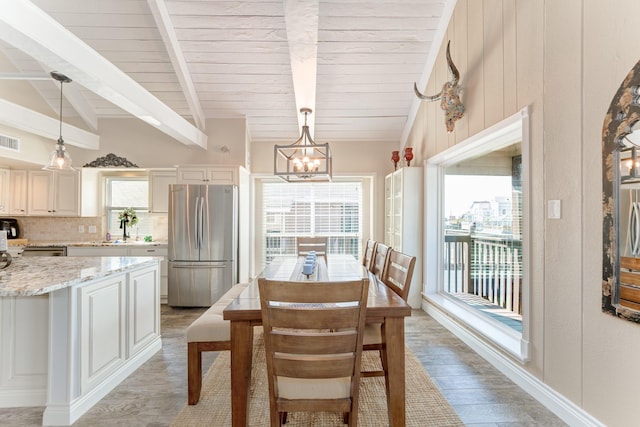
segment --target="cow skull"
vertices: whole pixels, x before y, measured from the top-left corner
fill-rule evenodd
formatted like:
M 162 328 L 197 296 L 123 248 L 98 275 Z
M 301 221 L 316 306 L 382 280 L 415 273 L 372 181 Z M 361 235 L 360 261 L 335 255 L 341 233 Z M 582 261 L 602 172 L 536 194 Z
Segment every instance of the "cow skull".
M 449 70 L 453 78 L 444 84 L 442 89 L 437 95 L 427 96 L 420 93 L 414 81 L 414 92 L 421 100 L 434 101 L 441 100 L 440 106 L 445 112 L 445 121 L 448 133 L 454 131 L 454 125 L 457 120 L 463 117 L 465 109 L 459 97 L 460 88 L 458 85 L 460 75 L 450 56 L 450 40 L 447 45 L 446 56 Z

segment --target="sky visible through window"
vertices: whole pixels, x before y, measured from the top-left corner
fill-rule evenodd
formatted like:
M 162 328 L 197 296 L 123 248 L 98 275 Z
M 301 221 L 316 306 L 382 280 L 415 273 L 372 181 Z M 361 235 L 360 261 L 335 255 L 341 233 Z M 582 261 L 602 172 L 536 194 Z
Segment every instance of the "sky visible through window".
M 512 195 L 511 176 L 492 176 L 470 175 L 445 175 L 445 191 L 444 212 L 447 217 L 452 216 L 458 217 L 469 211 L 474 202 L 495 202 L 497 197 L 511 199 Z

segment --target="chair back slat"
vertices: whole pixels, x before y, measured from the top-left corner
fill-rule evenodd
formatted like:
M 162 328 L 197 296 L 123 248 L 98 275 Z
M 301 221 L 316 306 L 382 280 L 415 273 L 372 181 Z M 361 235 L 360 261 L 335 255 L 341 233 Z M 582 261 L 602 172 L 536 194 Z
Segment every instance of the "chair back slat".
M 280 328 L 316 329 L 339 328 L 347 328 L 352 327 L 357 322 L 359 315 L 359 307 L 355 305 L 351 307 L 321 308 L 318 306 L 310 308 L 300 308 L 281 306 L 274 306 L 269 308 L 271 327 Z M 332 303 L 324 303 L 324 305 L 328 305 Z
M 270 296 L 270 300 L 291 303 L 310 303 L 317 302 L 317 297 L 318 293 L 323 294 L 323 302 L 332 303 L 351 301 L 354 294 L 354 286 L 359 287 L 360 280 L 345 282 L 302 282 L 269 280 Z
M 308 255 L 310 251 L 315 251 L 317 256 L 321 256 L 326 258 L 327 251 L 328 237 L 296 237 L 297 246 L 297 250 L 298 256 L 304 256 Z
M 354 356 L 352 353 L 348 353 L 329 358 L 317 359 L 318 360 L 291 359 L 284 357 L 279 357 L 274 360 L 274 369 L 278 374 L 278 376 L 294 378 L 319 379 L 323 379 L 347 377 L 351 377 L 353 372 Z
M 356 345 L 357 337 L 357 333 L 354 329 L 350 331 L 328 332 L 324 335 L 316 334 L 309 336 L 300 335 L 291 340 L 291 334 L 279 334 L 275 332 L 271 335 L 273 350 L 276 352 L 286 353 L 315 354 L 336 354 L 348 349 L 352 349 Z
M 394 250 L 391 250 L 389 254 L 387 267 L 382 277 L 382 280 L 385 284 L 406 301 L 409 293 L 413 272 L 415 266 L 416 258 Z

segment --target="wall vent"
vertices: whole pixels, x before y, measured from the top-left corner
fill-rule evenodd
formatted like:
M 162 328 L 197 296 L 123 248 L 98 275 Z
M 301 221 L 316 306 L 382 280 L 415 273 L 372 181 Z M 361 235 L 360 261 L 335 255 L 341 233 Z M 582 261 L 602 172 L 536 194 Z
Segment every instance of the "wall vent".
M 0 148 L 2 148 L 18 152 L 20 151 L 20 139 L 0 134 Z

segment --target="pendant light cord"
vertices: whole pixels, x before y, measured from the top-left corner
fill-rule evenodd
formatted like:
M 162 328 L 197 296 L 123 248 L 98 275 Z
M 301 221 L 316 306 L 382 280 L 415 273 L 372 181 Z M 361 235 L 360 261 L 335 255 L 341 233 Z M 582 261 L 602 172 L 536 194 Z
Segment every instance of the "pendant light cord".
M 63 91 L 63 81 L 60 81 L 60 108 L 59 113 L 60 117 L 59 124 L 59 141 L 62 141 L 62 107 L 63 101 L 62 103 Z

